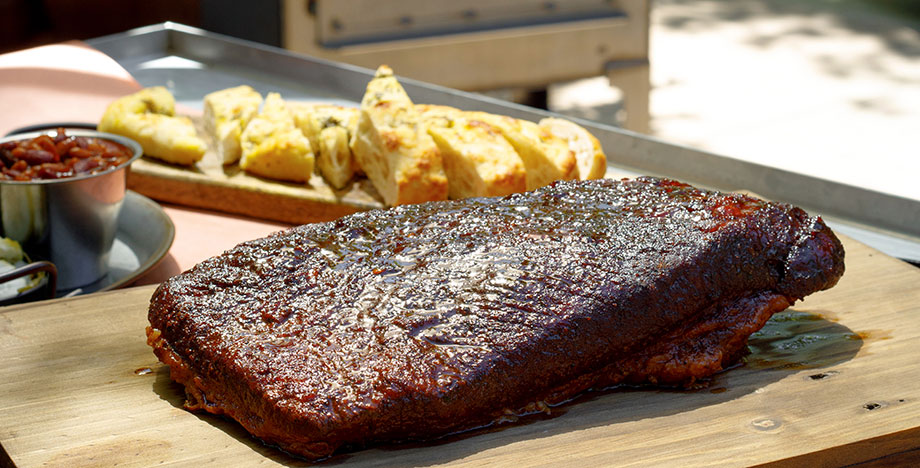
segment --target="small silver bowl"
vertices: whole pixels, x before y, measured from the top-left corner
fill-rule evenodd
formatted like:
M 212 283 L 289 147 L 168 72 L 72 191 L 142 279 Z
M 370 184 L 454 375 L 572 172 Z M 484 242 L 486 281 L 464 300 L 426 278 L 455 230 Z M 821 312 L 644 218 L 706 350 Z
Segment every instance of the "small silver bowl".
M 119 215 L 125 195 L 127 171 L 131 163 L 142 155 L 141 145 L 129 138 L 93 130 L 74 128 L 64 128 L 67 136 L 100 138 L 118 143 L 128 148 L 134 154 L 127 162 L 101 172 L 57 179 L 22 181 L 0 180 L 0 234 L 18 241 L 32 258 L 51 261 L 57 268 L 57 291 L 67 291 L 99 281 L 107 274 L 109 256 L 115 239 Z M 54 137 L 56 128 L 43 131 L 13 134 L 0 139 L 0 143 L 31 139 L 44 134 Z

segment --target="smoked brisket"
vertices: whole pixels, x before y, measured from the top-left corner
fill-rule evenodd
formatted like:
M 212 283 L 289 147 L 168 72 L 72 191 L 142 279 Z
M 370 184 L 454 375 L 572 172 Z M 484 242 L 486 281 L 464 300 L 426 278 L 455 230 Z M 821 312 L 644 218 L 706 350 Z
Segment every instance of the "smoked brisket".
M 833 286 L 844 272 L 843 247 L 822 220 L 794 207 L 737 194 L 707 191 L 662 178 L 557 182 L 536 191 L 504 197 L 428 203 L 360 213 L 331 222 L 301 226 L 241 244 L 162 284 L 152 298 L 149 311 L 148 343 L 186 389 L 186 408 L 230 416 L 261 440 L 309 458 L 325 458 L 340 447 L 361 447 L 368 443 L 429 439 L 492 423 L 503 416 L 561 402 L 589 389 L 625 383 L 686 385 L 714 374 L 739 358 L 749 336 L 772 316 L 808 294 Z

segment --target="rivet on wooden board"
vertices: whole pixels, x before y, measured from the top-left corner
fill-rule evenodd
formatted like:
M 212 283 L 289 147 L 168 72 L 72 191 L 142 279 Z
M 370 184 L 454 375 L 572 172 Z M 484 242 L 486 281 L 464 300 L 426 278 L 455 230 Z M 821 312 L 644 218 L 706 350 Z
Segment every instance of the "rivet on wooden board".
M 828 372 L 823 372 L 809 375 L 804 378 L 807 380 L 824 380 L 839 374 L 839 371 L 826 371 Z
M 759 431 L 774 431 L 778 429 L 782 426 L 782 422 L 778 419 L 768 418 L 759 418 L 754 420 L 750 423 L 752 427 Z
M 889 405 L 885 402 L 870 402 L 863 405 L 863 408 L 867 410 L 867 411 L 871 411 L 882 408 Z

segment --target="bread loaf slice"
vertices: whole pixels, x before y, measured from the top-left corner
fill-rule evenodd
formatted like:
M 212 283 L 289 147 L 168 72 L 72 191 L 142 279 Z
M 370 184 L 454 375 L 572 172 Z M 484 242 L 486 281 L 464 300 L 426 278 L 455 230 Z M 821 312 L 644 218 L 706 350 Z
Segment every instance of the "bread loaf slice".
M 501 196 L 526 191 L 526 175 L 522 160 L 498 129 L 480 120 L 467 118 L 467 113 L 451 107 L 432 105 L 417 105 L 420 114 L 441 153 L 445 172 L 448 179 L 448 196 L 452 199 L 458 199 L 485 196 Z
M 500 130 L 502 134 L 514 148 L 522 160 L 526 171 L 526 190 L 533 190 L 559 180 L 569 180 L 576 179 L 578 175 L 574 152 L 570 149 L 567 141 L 554 135 L 545 129 L 540 128 L 536 123 L 507 116 L 491 114 L 483 112 L 471 112 L 470 118 L 482 121 Z
M 607 162 L 606 157 L 598 140 L 583 127 L 565 119 L 557 118 L 543 118 L 538 124 L 540 128 L 556 137 L 567 141 L 569 147 L 574 153 L 579 180 L 596 179 L 604 177 L 607 169 Z
M 204 109 L 203 118 L 206 131 L 213 136 L 215 144 L 215 150 L 223 164 L 232 164 L 237 162 L 242 155 L 241 136 L 243 131 L 251 120 L 258 114 L 262 101 L 262 96 L 250 86 L 244 85 L 210 93 L 204 97 Z
M 361 103 L 357 129 L 351 140 L 350 144 L 354 157 L 387 205 L 397 205 L 447 199 L 448 181 L 444 171 L 440 152 L 423 124 L 412 102 L 390 68 L 384 65 L 378 68 L 376 75 L 369 83 Z
M 269 93 L 266 98 L 262 112 L 253 118 L 246 127 L 241 136 L 242 155 L 239 166 L 249 173 L 269 178 L 294 182 L 308 182 L 314 170 L 315 157 L 308 140 L 295 125 L 292 114 L 278 93 Z
M 108 106 L 97 128 L 100 131 L 121 135 L 137 141 L 142 147 L 145 155 L 171 163 L 183 165 L 191 165 L 199 161 L 205 154 L 206 144 L 198 135 L 191 120 L 185 117 L 175 117 L 175 98 L 165 87 L 159 86 L 142 89 L 136 93 L 119 98 Z
M 296 125 L 309 140 L 316 159 L 316 169 L 332 187 L 339 189 L 344 188 L 354 177 L 357 165 L 354 161 L 349 142 L 356 129 L 359 113 L 358 109 L 329 104 L 299 103 L 290 105 Z

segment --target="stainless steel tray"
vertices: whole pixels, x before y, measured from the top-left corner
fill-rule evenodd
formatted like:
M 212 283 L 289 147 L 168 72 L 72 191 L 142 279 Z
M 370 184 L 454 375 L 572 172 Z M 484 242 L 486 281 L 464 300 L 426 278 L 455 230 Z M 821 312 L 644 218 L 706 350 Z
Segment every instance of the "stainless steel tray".
M 596 135 L 608 156 L 609 163 L 616 172 L 631 175 L 645 174 L 670 177 L 700 186 L 729 191 L 746 190 L 770 199 L 794 204 L 821 215 L 836 229 L 890 255 L 916 263 L 920 262 L 920 200 L 909 199 L 692 149 L 596 122 L 578 121 Z M 164 23 L 90 40 L 89 44 L 114 58 L 144 86 L 162 85 L 168 87 L 182 105 L 200 109 L 203 96 L 212 91 L 248 83 L 261 92 L 277 91 L 288 99 L 325 101 L 353 105 L 359 102 L 374 71 L 293 53 L 278 48 L 236 39 L 173 23 Z M 408 79 L 400 79 L 413 101 L 505 114 L 531 120 L 553 115 L 549 112 Z

